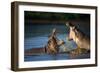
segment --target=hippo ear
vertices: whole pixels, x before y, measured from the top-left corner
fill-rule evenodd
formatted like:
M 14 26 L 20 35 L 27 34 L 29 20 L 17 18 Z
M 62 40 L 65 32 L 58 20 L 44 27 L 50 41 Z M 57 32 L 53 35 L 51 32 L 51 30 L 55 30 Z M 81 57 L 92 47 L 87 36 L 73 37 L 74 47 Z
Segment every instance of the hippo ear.
M 69 23 L 67 22 L 66 21 L 66 26 L 70 27 L 69 26 Z
M 71 27 L 75 27 L 73 26 L 75 25 L 70 22 L 66 22 L 66 26 Z
M 76 26 L 72 23 L 70 22 L 69 22 L 69 26 L 72 27 Z

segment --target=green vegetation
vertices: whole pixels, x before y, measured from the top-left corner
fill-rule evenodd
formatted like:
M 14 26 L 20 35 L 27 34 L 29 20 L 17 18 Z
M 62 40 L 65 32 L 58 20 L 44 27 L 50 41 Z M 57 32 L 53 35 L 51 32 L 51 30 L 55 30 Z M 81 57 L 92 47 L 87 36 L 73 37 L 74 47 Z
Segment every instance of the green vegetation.
M 82 14 L 68 13 L 60 13 L 46 12 L 37 12 L 25 11 L 25 19 L 32 20 L 64 20 L 62 21 L 67 20 L 74 20 L 72 19 L 76 20 L 83 19 L 85 20 L 90 18 L 90 15 L 88 14 Z

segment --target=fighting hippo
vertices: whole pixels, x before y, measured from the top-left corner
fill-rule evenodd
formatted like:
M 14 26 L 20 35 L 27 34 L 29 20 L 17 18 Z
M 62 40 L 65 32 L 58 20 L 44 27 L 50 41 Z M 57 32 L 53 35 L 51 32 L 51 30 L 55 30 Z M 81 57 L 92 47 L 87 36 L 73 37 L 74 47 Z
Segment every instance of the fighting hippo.
M 87 50 L 90 50 L 90 38 L 85 35 L 81 30 L 78 30 L 80 29 L 73 24 L 69 22 L 67 22 L 66 25 L 69 26 L 70 29 L 68 39 L 69 41 L 72 40 L 77 44 L 78 48 L 79 49 L 83 48 Z
M 57 39 L 56 34 L 56 29 L 54 28 L 51 35 L 49 37 L 47 44 L 45 48 L 46 48 L 46 52 L 49 54 L 55 54 L 59 52 L 59 46 L 65 43 L 64 42 L 64 41 Z

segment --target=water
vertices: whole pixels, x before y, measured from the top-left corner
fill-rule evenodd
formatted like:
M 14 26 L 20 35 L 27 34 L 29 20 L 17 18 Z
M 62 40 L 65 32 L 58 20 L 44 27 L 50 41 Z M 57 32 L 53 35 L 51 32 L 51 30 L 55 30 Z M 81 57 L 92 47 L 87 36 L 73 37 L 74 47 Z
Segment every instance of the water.
M 47 43 L 48 39 L 49 38 L 45 35 L 36 37 L 26 38 L 25 41 L 25 49 L 28 49 L 37 48 L 44 47 Z M 58 35 L 58 40 L 59 38 L 65 41 L 65 46 L 68 48 L 72 49 L 76 47 L 76 44 L 72 41 L 69 42 L 66 38 L 66 34 L 64 35 L 65 34 L 62 34 Z
M 54 27 L 55 28 L 57 29 L 57 38 L 65 41 L 65 42 L 64 46 L 68 49 L 71 50 L 76 48 L 77 47 L 75 43 L 73 41 L 69 41 L 65 38 L 68 38 L 68 27 L 67 27 L 63 24 L 52 24 L 48 23 L 47 25 L 47 23 L 45 24 L 33 23 L 35 24 L 27 24 L 25 25 L 25 29 L 24 44 L 24 49 L 26 50 L 31 49 L 44 47 L 47 43 L 48 39 L 48 37 L 51 33 Z M 53 55 L 44 54 L 40 55 L 29 55 L 31 56 L 25 55 L 24 57 L 24 61 L 37 61 L 52 60 L 61 60 L 70 59 L 70 56 L 67 54 L 61 54 Z M 64 51 L 63 47 L 61 45 L 60 50 L 60 51 Z
M 35 56 L 37 55 L 33 56 L 34 55 L 30 56 L 25 56 L 26 60 L 25 58 L 25 61 L 38 61 L 51 60 L 63 60 L 71 58 L 67 55 L 69 54 L 58 54 L 54 55 L 42 54 L 43 55 L 39 55 Z
M 85 59 L 90 58 L 90 54 L 89 53 L 85 54 L 82 54 L 78 56 L 71 57 L 69 54 L 65 53 L 61 54 L 62 53 L 54 55 L 45 54 L 37 55 L 25 56 L 25 60 L 23 61 L 43 61 L 47 60 L 45 61 L 54 60 L 63 60 L 76 59 Z

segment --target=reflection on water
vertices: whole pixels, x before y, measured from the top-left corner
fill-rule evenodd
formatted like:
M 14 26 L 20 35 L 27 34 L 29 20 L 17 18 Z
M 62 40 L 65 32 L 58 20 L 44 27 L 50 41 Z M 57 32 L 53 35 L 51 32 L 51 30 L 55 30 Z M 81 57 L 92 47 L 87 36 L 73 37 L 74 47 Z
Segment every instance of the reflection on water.
M 25 58 L 25 61 L 37 61 L 50 60 L 64 60 L 69 58 L 70 57 L 66 54 L 58 54 L 54 55 L 42 54 L 43 55 L 39 55 L 35 56 L 37 55 L 33 56 L 25 56 L 26 60 Z
M 70 57 L 70 55 L 66 53 L 61 54 L 51 55 L 47 54 L 37 55 L 25 56 L 24 62 L 25 61 L 43 61 L 47 60 L 45 61 L 52 60 L 62 60 L 75 59 L 85 59 L 90 58 L 90 54 L 89 53 L 80 55 L 76 57 Z

